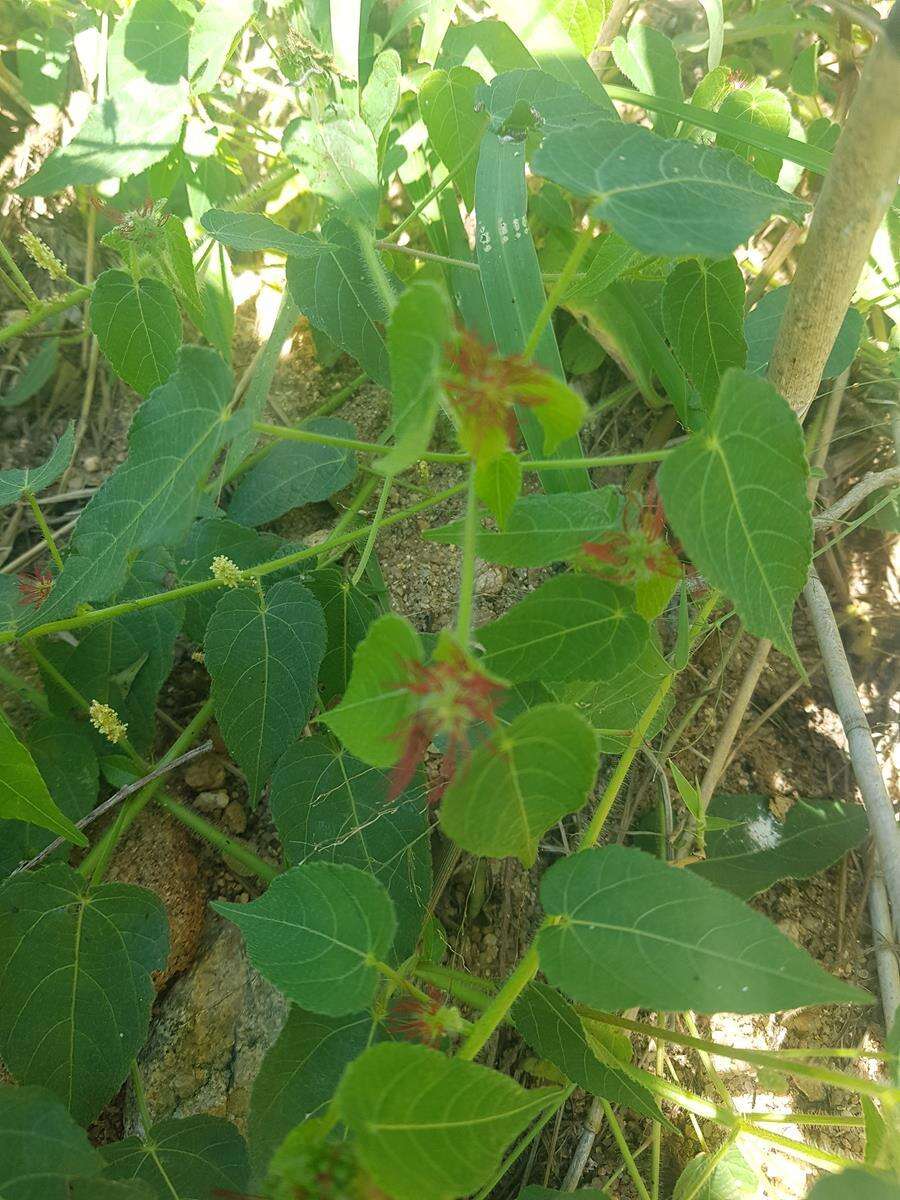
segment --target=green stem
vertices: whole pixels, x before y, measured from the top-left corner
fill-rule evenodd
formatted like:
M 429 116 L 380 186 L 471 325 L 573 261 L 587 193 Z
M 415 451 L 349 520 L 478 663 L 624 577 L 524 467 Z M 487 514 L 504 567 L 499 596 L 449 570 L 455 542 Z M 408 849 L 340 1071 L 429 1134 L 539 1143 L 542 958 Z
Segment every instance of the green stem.
M 417 964 L 414 974 L 419 978 L 448 992 L 462 1002 L 475 1009 L 483 1010 L 488 1006 L 495 990 L 488 981 L 469 975 L 465 972 L 435 964 Z
M 579 1006 L 579 1011 L 588 1018 L 610 1026 L 636 1032 L 661 1041 L 770 1069 L 785 1075 L 798 1075 L 814 1079 L 833 1087 L 882 1099 L 900 1100 L 900 1089 L 862 1077 L 850 1076 L 845 1073 L 801 1061 L 786 1061 L 783 1055 L 772 1052 L 732 1047 L 706 1039 L 696 1037 L 644 1022 L 633 1021 L 628 1018 Z
M 54 632 L 92 625 L 130 613 L 199 594 L 224 586 L 219 580 L 211 577 L 206 580 L 95 610 L 75 616 L 51 621 L 27 631 L 18 639 L 25 644 Z M 368 535 L 370 526 L 363 527 L 329 539 L 320 545 L 303 549 L 244 570 L 239 574 L 243 580 L 249 581 L 321 555 L 333 549 L 348 546 Z M 460 483 L 383 518 L 379 527 L 386 528 L 442 503 L 465 489 L 465 483 Z M 15 631 L 0 632 L 0 644 L 16 640 Z
M 193 810 L 181 804 L 165 794 L 156 796 L 157 804 L 181 823 L 196 833 L 206 841 L 220 851 L 222 855 L 240 863 L 259 878 L 268 884 L 280 873 L 277 868 L 254 853 L 243 843 L 226 835 L 217 827 L 208 822 Z
M 54 562 L 59 570 L 63 570 L 63 561 L 53 534 L 45 518 L 34 493 L 26 490 L 25 495 L 40 531 L 46 543 Z
M 737 1130 L 733 1130 L 718 1149 L 708 1158 L 699 1177 L 689 1193 L 682 1197 L 682 1200 L 695 1200 L 707 1182 L 713 1174 L 718 1164 L 724 1157 L 733 1145 L 739 1135 Z
M 449 267 L 465 269 L 479 272 L 480 268 L 477 263 L 469 260 L 458 259 L 433 252 L 406 245 L 400 245 L 384 240 L 378 240 L 373 243 L 376 249 L 383 252 L 404 254 L 425 261 L 432 261 Z
M 563 267 L 562 271 L 547 296 L 543 305 L 536 318 L 522 353 L 524 359 L 529 362 L 536 350 L 541 337 L 555 310 L 565 296 L 583 258 L 590 246 L 593 239 L 594 231 L 592 225 L 588 224 L 582 231 L 575 243 Z
M 387 503 L 393 484 L 393 475 L 387 475 L 384 480 L 369 533 L 363 548 L 358 565 L 351 578 L 351 585 L 355 587 L 364 575 L 369 560 L 375 545 Z
M 381 240 L 380 245 L 386 249 L 390 249 L 390 245 L 444 189 L 479 149 L 477 140 L 475 143 L 451 171 L 446 174 L 444 178 L 435 183 L 426 195 L 416 204 L 412 210 L 397 226 L 392 229 L 385 239 Z
M 370 231 L 361 224 L 356 224 L 357 239 L 361 249 L 363 259 L 368 267 L 375 287 L 381 298 L 386 312 L 390 313 L 396 304 L 397 298 L 379 254 L 380 243 L 376 242 Z
M 642 1200 L 651 1200 L 650 1195 L 644 1183 L 618 1121 L 608 1101 L 600 1097 L 600 1101 L 607 1121 L 612 1131 L 629 1174 Z
M 469 469 L 462 549 L 457 617 L 457 634 L 460 644 L 464 647 L 469 646 L 473 613 L 475 581 L 476 545 L 478 526 L 478 505 L 475 484 L 476 467 L 473 463 Z
M 25 305 L 26 309 L 30 309 L 30 303 L 28 298 L 12 277 L 7 274 L 1 267 L 0 269 L 0 280 L 15 297 L 19 301 Z
M 407 992 L 424 1005 L 431 1006 L 433 1002 L 432 997 L 414 984 L 398 971 L 385 962 L 375 959 L 371 959 L 369 964 L 378 972 L 395 984 L 395 986 Z
M 525 988 L 535 977 L 539 968 L 539 959 L 536 947 L 533 942 L 512 973 L 475 1022 L 465 1042 L 458 1052 L 457 1057 L 467 1060 L 473 1060 L 486 1043 L 494 1031 L 503 1021 L 515 1001 Z
M 360 373 L 345 386 L 322 402 L 312 413 L 311 417 L 320 417 L 329 415 L 339 408 L 367 381 L 368 377 L 367 373 Z
M 32 310 L 42 304 L 30 284 L 1 240 L 0 241 L 0 256 L 6 265 L 8 271 L 20 289 L 24 293 L 24 297 L 27 307 Z
M 152 1125 L 142 1080 L 137 1061 L 133 1059 L 130 1065 L 130 1075 L 137 1107 L 143 1127 L 144 1137 L 148 1135 Z
M 74 289 L 62 296 L 43 304 L 25 317 L 14 323 L 0 329 L 0 344 L 13 339 L 47 318 L 81 302 L 91 294 L 93 285 L 86 285 Z
M 582 459 L 519 460 L 523 471 L 541 472 L 553 469 L 569 469 L 573 467 L 607 468 L 664 461 L 672 452 L 670 448 L 621 454 L 590 457 Z M 259 433 L 279 439 L 334 446 L 360 453 L 382 456 L 391 453 L 393 446 L 320 433 L 311 430 L 254 422 L 252 428 Z M 462 464 L 471 461 L 469 454 L 462 452 L 423 452 L 417 461 L 450 464 Z
M 347 529 L 353 526 L 359 516 L 360 511 L 383 480 L 383 476 L 375 473 L 364 482 L 336 523 L 329 540 L 340 536 Z M 341 550 L 330 553 L 324 553 L 320 555 L 317 564 L 319 568 L 326 566 L 335 558 L 340 556 Z

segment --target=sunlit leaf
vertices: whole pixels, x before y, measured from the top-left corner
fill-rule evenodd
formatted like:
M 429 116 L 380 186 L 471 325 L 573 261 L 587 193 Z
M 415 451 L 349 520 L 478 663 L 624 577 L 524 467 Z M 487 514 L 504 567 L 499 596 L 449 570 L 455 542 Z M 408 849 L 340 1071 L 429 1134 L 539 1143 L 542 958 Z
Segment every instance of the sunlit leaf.
M 253 0 L 205 0 L 194 21 L 190 36 L 188 55 L 188 73 L 193 91 L 197 94 L 208 92 L 214 87 L 226 63 L 235 40 L 251 17 L 253 10 Z
M 419 91 L 419 108 L 435 150 L 459 188 L 467 208 L 471 210 L 474 204 L 475 176 L 478 158 L 476 149 L 487 123 L 485 112 L 476 109 L 476 95 L 482 83 L 480 75 L 469 67 L 459 66 L 448 71 L 434 71 L 425 78 Z
M 632 22 L 626 37 L 618 36 L 612 43 L 612 53 L 619 70 L 629 78 L 637 90 L 651 95 L 664 97 L 680 103 L 684 99 L 681 75 L 681 67 L 671 40 L 650 25 Z M 679 125 L 678 119 L 661 112 L 652 114 L 652 126 L 661 136 L 673 137 Z
M 573 998 L 601 1009 L 619 1011 L 632 1005 L 661 1011 L 736 1012 L 770 1012 L 810 1004 L 867 1003 L 868 994 L 825 973 L 816 962 L 781 933 L 775 925 L 741 901 L 690 872 L 674 869 L 643 851 L 612 845 L 580 853 L 553 865 L 541 881 L 541 903 L 549 916 L 562 918 L 537 936 L 541 967 L 548 980 Z

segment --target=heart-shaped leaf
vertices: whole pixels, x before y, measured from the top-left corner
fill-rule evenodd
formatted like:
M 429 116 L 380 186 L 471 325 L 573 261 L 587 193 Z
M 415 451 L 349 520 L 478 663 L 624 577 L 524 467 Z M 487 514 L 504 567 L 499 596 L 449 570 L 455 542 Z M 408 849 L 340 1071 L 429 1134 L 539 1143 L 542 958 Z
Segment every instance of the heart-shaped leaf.
M 104 1177 L 117 1180 L 139 1180 L 145 1182 L 161 1200 L 202 1200 L 226 1190 L 230 1193 L 245 1191 L 249 1180 L 249 1165 L 246 1144 L 231 1121 L 203 1114 L 158 1122 L 141 1137 L 131 1137 L 103 1147 L 102 1153 L 106 1163 Z
M 440 70 L 431 72 L 422 82 L 419 93 L 419 108 L 433 146 L 444 165 L 452 174 L 467 207 L 470 211 L 474 205 L 475 177 L 478 158 L 475 150 L 487 124 L 487 115 L 476 107 L 476 96 L 482 85 L 481 76 L 469 66 L 457 66 L 448 71 Z
M 325 620 L 317 600 L 301 583 L 287 580 L 274 584 L 264 593 L 248 586 L 228 591 L 220 600 L 209 621 L 204 642 L 206 666 L 212 678 L 212 696 L 219 726 L 228 748 L 246 775 L 253 803 L 278 758 L 305 725 L 315 699 L 317 673 L 326 645 Z
M 0 992 L 0 1057 L 19 1082 L 43 1084 L 60 1097 L 77 1120 L 88 1124 L 114 1094 L 128 1073 L 129 1064 L 146 1037 L 154 991 L 149 974 L 164 967 L 168 950 L 168 929 L 164 907 L 152 892 L 126 884 L 106 884 L 93 888 L 77 873 L 61 863 L 11 878 L 0 889 Z
M 166 381 L 174 369 L 182 335 L 181 317 L 175 296 L 166 284 L 154 278 L 142 278 L 136 282 L 131 275 L 119 270 L 107 270 L 97 278 L 91 297 L 90 314 L 91 327 L 105 356 L 121 378 L 143 396 Z
M 381 610 L 378 601 L 362 586 L 353 586 L 340 569 L 332 567 L 319 570 L 307 578 L 306 585 L 322 606 L 327 630 L 327 647 L 319 670 L 318 685 L 325 705 L 344 694 L 350 678 L 354 651 Z
M 806 492 L 808 471 L 801 428 L 795 413 L 768 382 L 733 368 L 725 373 L 707 428 L 678 446 L 662 464 L 656 476 L 666 515 L 690 558 L 712 586 L 720 588 L 732 601 L 749 632 L 770 640 L 788 655 L 794 653 L 790 621 L 794 604 L 806 580 L 813 545 L 810 507 Z
M 252 964 L 293 1002 L 316 1013 L 335 1016 L 358 1012 L 370 1006 L 378 975 L 370 960 L 386 958 L 392 943 L 396 925 L 392 902 L 383 886 L 371 875 L 352 866 L 323 863 L 311 863 L 291 869 L 276 877 L 262 896 L 249 904 L 215 903 L 213 908 L 241 928 Z
M 832 977 L 765 918 L 736 898 L 688 872 L 670 867 L 642 851 L 613 845 L 580 853 L 554 865 L 543 877 L 540 900 L 547 914 L 560 920 L 537 935 L 541 967 L 548 979 L 573 998 L 597 1008 L 618 1011 L 634 1005 L 662 1011 L 735 1012 L 770 1012 L 810 1004 L 871 1002 L 866 993 Z
M 662 314 L 666 335 L 681 366 L 697 388 L 706 406 L 711 407 L 716 397 L 722 376 L 729 367 L 743 367 L 747 354 L 743 331 L 744 283 L 741 271 L 735 259 L 731 256 L 717 261 L 690 259 L 677 265 L 667 278 L 661 297 Z
M 633 610 L 633 598 L 622 588 L 585 575 L 562 575 L 548 580 L 498 620 L 478 629 L 477 636 L 484 649 L 483 667 L 487 670 L 514 683 L 534 678 L 549 682 L 564 682 L 571 679 L 594 680 L 610 679 L 636 661 L 648 643 L 649 629 L 646 621 Z
M 597 762 L 596 735 L 578 713 L 570 706 L 546 704 L 530 709 L 493 733 L 474 752 L 468 762 L 456 774 L 441 803 L 440 818 L 442 830 L 460 846 L 475 854 L 496 857 L 515 855 L 527 866 L 534 864 L 540 836 L 565 815 L 583 806 L 595 778 Z

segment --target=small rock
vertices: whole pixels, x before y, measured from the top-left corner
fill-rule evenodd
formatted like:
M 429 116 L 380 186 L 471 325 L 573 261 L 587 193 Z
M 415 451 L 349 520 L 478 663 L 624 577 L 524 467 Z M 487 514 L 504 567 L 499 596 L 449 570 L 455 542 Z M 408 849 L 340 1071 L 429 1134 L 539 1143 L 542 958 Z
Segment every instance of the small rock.
M 491 565 L 487 565 L 476 574 L 475 587 L 476 593 L 487 597 L 495 597 L 502 591 L 505 581 L 505 574 L 501 568 Z
M 97 474 L 101 469 L 101 461 L 99 457 L 95 455 L 88 455 L 83 461 L 84 470 L 90 474 Z
M 820 1081 L 815 1079 L 802 1076 L 793 1076 L 793 1081 L 798 1090 L 810 1101 L 815 1102 L 819 1102 L 825 1099 L 827 1092 L 826 1086 Z
M 225 769 L 223 763 L 213 755 L 207 755 L 191 763 L 185 771 L 185 782 L 193 789 L 199 792 L 215 790 L 221 787 L 225 779 Z
M 229 805 L 230 797 L 226 791 L 205 791 L 198 794 L 195 799 L 194 804 L 195 808 L 201 812 L 210 813 L 225 809 Z
M 303 543 L 308 547 L 314 547 L 323 543 L 331 536 L 333 530 L 327 529 L 319 529 L 303 536 Z
M 175 982 L 157 1006 L 146 1045 L 138 1058 L 152 1121 L 208 1113 L 229 1118 L 245 1129 L 252 1086 L 264 1055 L 278 1035 L 286 1017 L 289 1002 L 250 966 L 239 930 L 216 916 L 209 916 L 198 956 L 191 970 Z M 126 1099 L 125 1132 L 136 1133 L 139 1120 L 130 1087 Z
M 245 831 L 247 824 L 247 817 L 243 806 L 237 801 L 231 801 L 224 810 L 223 817 L 224 822 L 230 831 L 236 834 L 240 834 Z

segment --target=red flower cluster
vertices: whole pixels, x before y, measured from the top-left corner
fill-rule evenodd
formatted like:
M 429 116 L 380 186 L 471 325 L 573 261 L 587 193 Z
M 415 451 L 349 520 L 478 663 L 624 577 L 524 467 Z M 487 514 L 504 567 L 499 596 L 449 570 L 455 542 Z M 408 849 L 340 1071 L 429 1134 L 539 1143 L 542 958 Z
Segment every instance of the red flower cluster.
M 581 546 L 588 565 L 624 584 L 642 583 L 659 574 L 678 576 L 680 569 L 678 558 L 665 539 L 665 515 L 655 485 L 651 484 L 644 504 L 634 515 L 634 506 L 626 507 L 623 522 L 624 530 L 608 533 L 595 542 L 586 542 Z
M 403 752 L 392 772 L 389 800 L 395 800 L 409 784 L 429 745 L 436 737 L 443 736 L 446 742 L 439 783 L 429 798 L 436 804 L 451 781 L 460 763 L 469 753 L 467 730 L 474 723 L 495 724 L 495 704 L 502 685 L 477 667 L 458 645 L 446 641 L 439 650 L 440 656 L 427 665 L 416 661 L 407 664 L 408 676 L 406 687 L 410 694 L 419 698 L 417 709 L 410 720 L 395 735 L 403 742 Z
M 39 607 L 48 596 L 54 582 L 53 577 L 50 573 L 35 569 L 34 573 L 25 573 L 18 577 L 19 592 L 22 604 L 32 604 Z
M 501 435 L 509 449 L 516 449 L 517 425 L 514 405 L 535 407 L 547 402 L 548 397 L 535 391 L 535 385 L 546 373 L 518 356 L 500 356 L 495 349 L 486 345 L 469 331 L 461 330 L 447 353 L 448 370 L 443 381 L 444 389 L 460 420 L 464 443 L 475 458 L 479 459 L 492 435 Z M 490 452 L 496 452 L 496 446 L 489 445 Z

